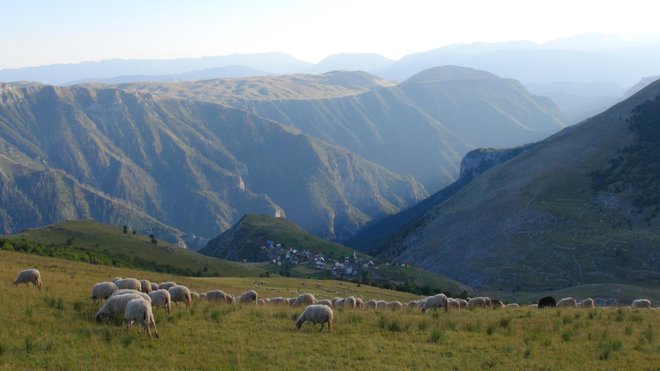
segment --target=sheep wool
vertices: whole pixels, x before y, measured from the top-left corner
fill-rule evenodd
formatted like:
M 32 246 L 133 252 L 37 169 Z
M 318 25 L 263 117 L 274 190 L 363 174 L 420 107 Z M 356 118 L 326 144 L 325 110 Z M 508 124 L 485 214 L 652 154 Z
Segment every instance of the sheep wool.
M 190 291 L 188 287 L 182 285 L 178 285 L 169 288 L 168 290 L 171 296 L 171 299 L 175 304 L 178 308 L 178 302 L 183 302 L 186 306 L 186 310 L 192 303 L 192 299 Z
M 256 300 L 258 299 L 258 295 L 256 291 L 252 290 L 250 290 L 240 295 L 237 301 L 240 304 L 256 304 Z
M 577 306 L 577 300 L 571 297 L 567 297 L 569 298 L 562 298 L 558 303 L 557 301 L 556 307 L 561 308 L 576 308 Z
M 319 332 L 323 330 L 325 323 L 328 323 L 328 328 L 329 332 L 332 332 L 333 316 L 334 316 L 333 311 L 329 306 L 325 305 L 308 305 L 296 321 L 296 326 L 299 331 L 305 322 L 310 322 L 314 324 L 321 323 L 321 328 Z
M 168 290 L 168 289 L 177 285 L 176 282 L 169 281 L 167 282 L 163 282 L 158 285 L 158 289 L 163 289 Z
M 104 300 L 111 296 L 113 292 L 117 291 L 118 287 L 112 282 L 102 282 L 94 284 L 92 290 L 91 298 L 95 304 L 97 300 Z
M 97 321 L 101 321 L 106 318 L 116 318 L 116 317 L 124 314 L 128 302 L 134 299 L 143 299 L 141 295 L 128 293 L 123 295 L 111 296 L 107 300 L 96 313 L 95 317 Z
M 637 299 L 633 301 L 631 305 L 634 308 L 651 308 L 651 304 L 650 300 L 646 299 Z
M 306 306 L 308 305 L 315 304 L 317 301 L 313 294 L 309 293 L 304 293 L 300 295 L 299 295 L 292 304 L 292 307 Z
M 141 287 L 140 290 L 141 291 L 148 294 L 149 293 L 152 291 L 152 286 L 150 281 L 143 279 L 144 280 L 140 280 Z
M 119 289 L 111 293 L 110 297 L 124 295 L 130 294 L 131 295 L 137 295 L 144 299 L 148 301 L 151 301 L 149 295 L 139 291 L 130 289 Z
M 130 289 L 140 291 L 142 286 L 139 280 L 138 280 L 134 278 L 126 278 L 115 281 L 114 282 L 120 290 L 121 289 Z
M 443 294 L 438 294 L 427 298 L 423 305 L 421 309 L 422 313 L 429 309 L 434 309 L 442 307 L 448 312 L 448 298 Z
M 164 308 L 167 313 L 170 313 L 171 309 L 171 296 L 168 290 L 162 289 L 157 290 L 153 291 L 148 294 L 151 300 L 152 306 L 158 308 Z
M 42 285 L 41 276 L 39 270 L 35 269 L 27 269 L 19 272 L 16 278 L 12 284 L 17 285 L 25 282 L 26 286 L 30 283 L 34 284 L 37 288 L 41 289 Z
M 138 334 L 140 331 L 140 324 L 145 330 L 145 334 L 151 337 L 150 325 L 153 325 L 156 338 L 159 338 L 151 305 L 150 303 L 143 299 L 133 299 L 127 303 L 124 314 L 124 321 L 126 322 L 127 330 L 130 333 L 130 328 L 133 322 L 138 322 Z

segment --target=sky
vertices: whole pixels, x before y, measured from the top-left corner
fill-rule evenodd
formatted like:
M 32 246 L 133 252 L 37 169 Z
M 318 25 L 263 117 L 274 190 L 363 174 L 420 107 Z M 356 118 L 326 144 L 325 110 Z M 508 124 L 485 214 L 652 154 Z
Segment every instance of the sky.
M 316 63 L 328 55 L 340 53 L 376 53 L 395 60 L 407 54 L 425 51 L 449 44 L 479 42 L 498 42 L 525 40 L 540 43 L 584 33 L 603 33 L 620 35 L 625 38 L 660 38 L 660 22 L 656 21 L 660 5 L 656 0 L 597 1 L 565 0 L 546 1 L 494 0 L 412 0 L 398 1 L 376 0 L 216 0 L 173 1 L 169 0 L 76 0 L 0 0 L 0 69 L 120 58 L 127 59 L 162 59 L 224 55 L 236 53 L 283 52 L 305 61 Z

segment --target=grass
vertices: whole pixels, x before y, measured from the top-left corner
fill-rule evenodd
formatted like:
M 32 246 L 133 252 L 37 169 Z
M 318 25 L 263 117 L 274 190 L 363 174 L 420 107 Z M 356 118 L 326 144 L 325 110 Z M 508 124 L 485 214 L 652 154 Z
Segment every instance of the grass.
M 633 365 L 638 369 L 654 369 L 660 362 L 660 313 L 654 310 L 612 309 L 578 310 L 482 310 L 421 313 L 415 310 L 393 311 L 366 311 L 335 309 L 334 331 L 317 333 L 312 324 L 305 324 L 300 332 L 295 330 L 294 320 L 302 310 L 285 307 L 242 307 L 203 302 L 194 303 L 193 310 L 176 309 L 169 315 L 161 311 L 154 312 L 161 339 L 150 339 L 138 334 L 135 329 L 129 334 L 118 323 L 98 324 L 93 320 L 97 306 L 88 299 L 93 283 L 116 276 L 146 278 L 156 282 L 170 280 L 185 284 L 197 291 L 219 288 L 234 294 L 253 288 L 262 296 L 292 296 L 307 290 L 322 298 L 352 294 L 368 298 L 406 301 L 416 297 L 412 294 L 335 281 L 320 281 L 295 278 L 205 277 L 185 277 L 121 268 L 94 265 L 52 258 L 0 251 L 0 302 L 4 303 L 0 323 L 0 369 L 147 369 L 158 363 L 166 369 L 347 369 L 348 365 L 368 369 L 437 369 L 440 363 L 444 368 L 471 369 L 570 369 L 579 364 L 581 369 L 626 369 Z M 42 272 L 44 289 L 11 285 L 17 271 L 27 267 L 36 267 Z

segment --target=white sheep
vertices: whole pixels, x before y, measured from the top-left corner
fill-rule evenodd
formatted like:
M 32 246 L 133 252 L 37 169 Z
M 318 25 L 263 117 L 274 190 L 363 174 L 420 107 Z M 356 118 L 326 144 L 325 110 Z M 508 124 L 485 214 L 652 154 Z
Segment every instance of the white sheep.
M 141 285 L 140 281 L 134 278 L 126 278 L 115 281 L 113 281 L 117 286 L 120 289 L 130 289 L 138 291 L 142 291 L 141 290 L 142 285 Z
M 403 308 L 403 306 L 401 302 L 397 301 L 387 302 L 387 308 L 391 310 L 402 310 Z
M 150 338 L 151 336 L 150 326 L 153 325 L 156 338 L 159 338 L 151 305 L 149 302 L 143 299 L 133 299 L 127 303 L 124 314 L 124 321 L 126 322 L 127 332 L 130 332 L 130 328 L 133 322 L 138 322 L 138 335 L 140 331 L 140 326 L 141 324 Z
M 200 301 L 200 295 L 199 293 L 195 291 L 191 291 L 190 293 L 191 295 L 191 299 L 195 301 Z
M 171 296 L 168 290 L 162 289 L 158 289 L 154 291 L 152 291 L 147 295 L 151 298 L 152 306 L 159 308 L 164 308 L 168 314 L 171 310 Z
M 262 306 L 266 305 L 266 301 L 263 299 L 257 299 L 256 304 L 258 306 Z
M 192 303 L 192 299 L 190 291 L 188 287 L 181 285 L 177 285 L 169 288 L 168 290 L 171 296 L 171 300 L 175 303 L 178 309 L 178 302 L 184 302 L 187 310 Z
M 467 308 L 469 309 L 482 308 L 486 308 L 487 304 L 487 302 L 484 297 L 477 297 L 473 298 L 470 298 L 468 302 Z
M 15 286 L 22 283 L 26 283 L 26 287 L 30 283 L 34 284 L 38 289 L 41 289 L 42 283 L 41 276 L 39 270 L 35 269 L 27 269 L 19 272 L 16 278 L 13 283 Z
M 577 306 L 577 300 L 571 297 L 566 297 L 568 298 L 563 298 L 557 302 L 556 307 L 561 308 L 576 308 Z
M 321 323 L 321 327 L 319 332 L 323 330 L 326 322 L 328 323 L 328 328 L 329 332 L 332 332 L 333 314 L 333 310 L 329 306 L 325 305 L 308 305 L 296 321 L 296 326 L 299 331 L 305 322 L 310 322 L 314 324 Z
M 651 308 L 651 303 L 649 299 L 637 299 L 633 301 L 631 305 L 634 308 Z
M 159 289 L 159 285 L 156 283 L 152 282 L 150 283 L 151 289 L 150 291 L 155 291 Z
M 355 297 L 351 296 L 349 296 L 343 300 L 343 307 L 349 309 L 354 309 L 358 306 L 357 305 Z
M 229 303 L 233 303 L 234 300 L 232 296 L 228 294 L 221 290 L 212 290 L 206 293 L 206 297 L 208 301 L 221 301 Z
M 538 304 L 530 304 L 526 307 L 533 309 L 537 309 L 538 308 Z
M 207 295 L 206 293 L 201 293 L 199 294 L 200 296 L 200 301 L 206 301 L 208 300 Z
M 580 308 L 590 309 L 595 308 L 595 303 L 593 299 L 591 298 L 586 298 L 579 303 L 578 306 Z
M 252 290 L 249 290 L 240 295 L 237 301 L 240 304 L 255 304 L 257 299 L 258 299 L 258 295 L 256 291 Z
M 452 298 L 448 298 L 448 308 L 452 309 L 456 309 L 460 310 L 460 305 L 458 301 L 458 300 Z
M 134 299 L 143 299 L 141 295 L 135 294 L 126 294 L 124 295 L 110 296 L 100 309 L 96 313 L 95 317 L 97 321 L 101 321 L 105 318 L 114 318 L 124 314 L 126 306 L 128 302 Z
M 426 299 L 421 309 L 422 313 L 429 309 L 435 309 L 441 307 L 448 311 L 448 300 L 445 294 L 439 294 L 426 298 Z
M 110 297 L 123 295 L 132 294 L 138 295 L 142 298 L 148 301 L 150 301 L 151 300 L 148 294 L 135 290 L 129 289 L 119 289 L 111 293 Z
M 467 308 L 468 302 L 467 300 L 463 299 L 457 299 L 455 300 L 459 303 L 460 309 L 464 309 Z
M 333 308 L 334 307 L 332 301 L 329 299 L 323 299 L 318 301 L 314 304 L 321 305 L 326 305 L 331 308 Z
M 170 281 L 166 282 L 163 282 L 158 285 L 158 289 L 163 289 L 167 290 L 172 287 L 177 286 L 177 283 L 175 282 Z
M 287 301 L 282 297 L 274 297 L 276 298 L 271 298 L 269 302 L 271 306 L 272 305 L 280 305 L 287 304 Z
M 485 302 L 485 307 L 488 308 L 493 308 L 492 302 L 491 298 L 487 297 L 483 297 L 483 298 Z
M 122 277 L 115 277 L 111 279 L 111 282 L 115 283 L 117 281 L 122 279 Z
M 383 309 L 387 308 L 387 301 L 383 300 L 377 300 L 376 302 L 378 310 L 379 309 Z
M 506 308 L 517 309 L 520 307 L 519 304 L 515 303 L 508 303 L 510 304 L 506 304 Z
M 311 305 L 316 303 L 317 301 L 313 294 L 309 293 L 303 293 L 298 296 L 292 304 L 292 307 L 305 306 Z
M 359 309 L 363 309 L 364 307 L 364 302 L 362 298 L 358 297 L 355 298 L 356 302 L 356 308 Z
M 91 298 L 95 304 L 99 300 L 104 300 L 111 296 L 113 292 L 118 290 L 118 287 L 112 282 L 101 282 L 95 284 L 92 289 Z
M 377 300 L 371 299 L 369 299 L 369 300 L 365 302 L 365 308 L 368 309 L 377 309 Z
M 145 279 L 141 280 L 140 281 L 141 286 L 140 291 L 141 291 L 148 294 L 149 293 L 152 291 L 152 287 L 151 282 Z

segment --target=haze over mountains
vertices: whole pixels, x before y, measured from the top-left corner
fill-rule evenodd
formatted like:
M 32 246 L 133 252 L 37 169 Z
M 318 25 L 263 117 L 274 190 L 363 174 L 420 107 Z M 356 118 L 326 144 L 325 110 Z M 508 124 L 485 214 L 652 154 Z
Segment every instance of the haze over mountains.
M 657 248 L 660 243 L 660 124 L 660 80 L 625 101 L 581 124 L 566 129 L 536 144 L 510 151 L 476 151 L 464 159 L 461 180 L 409 210 L 366 228 L 350 243 L 355 247 L 434 271 L 470 285 L 509 290 L 558 288 L 580 284 L 614 282 L 656 286 L 660 283 L 660 262 Z

